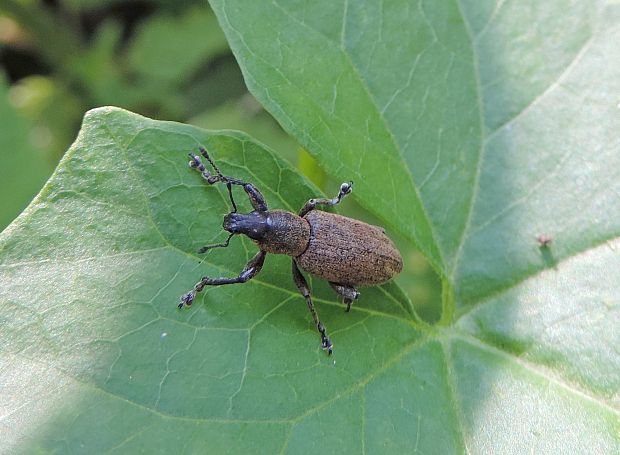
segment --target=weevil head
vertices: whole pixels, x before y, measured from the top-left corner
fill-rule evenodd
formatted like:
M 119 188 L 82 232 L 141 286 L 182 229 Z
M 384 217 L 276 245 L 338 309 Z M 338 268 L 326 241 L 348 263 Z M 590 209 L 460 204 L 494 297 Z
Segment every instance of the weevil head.
M 254 240 L 259 241 L 263 239 L 267 231 L 268 225 L 268 221 L 267 212 L 260 212 L 254 211 L 247 214 L 245 214 L 234 212 L 228 214 L 224 217 L 223 228 L 227 231 L 233 234 L 244 234 Z

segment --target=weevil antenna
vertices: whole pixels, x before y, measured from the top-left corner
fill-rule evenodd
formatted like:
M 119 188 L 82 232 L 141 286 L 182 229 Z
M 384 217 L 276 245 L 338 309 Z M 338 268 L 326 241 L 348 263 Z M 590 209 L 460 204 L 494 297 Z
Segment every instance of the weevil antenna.
M 238 209 L 233 197 L 232 190 L 232 185 L 229 178 L 223 175 L 217 166 L 211 158 L 208 152 L 204 147 L 200 147 L 199 149 L 202 156 L 208 161 L 215 171 L 218 176 L 220 181 L 226 184 L 230 200 L 233 207 L 233 213 L 237 213 Z
M 214 244 L 208 245 L 201 247 L 198 251 L 199 254 L 205 253 L 210 250 L 216 248 L 224 248 L 228 247 L 231 239 L 235 234 L 236 233 L 230 233 L 230 234 L 226 240 L 227 241 L 218 244 Z

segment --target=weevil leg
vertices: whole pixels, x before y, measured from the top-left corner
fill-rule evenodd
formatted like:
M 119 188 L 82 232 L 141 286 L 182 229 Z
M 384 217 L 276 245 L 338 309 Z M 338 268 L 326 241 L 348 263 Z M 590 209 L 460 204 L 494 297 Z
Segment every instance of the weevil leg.
M 299 290 L 305 299 L 309 310 L 311 313 L 316 327 L 321 336 L 322 349 L 327 351 L 329 356 L 332 354 L 333 346 L 329 338 L 326 333 L 326 329 L 319 319 L 318 315 L 314 307 L 310 293 L 310 289 L 306 280 L 300 271 L 294 259 L 292 259 L 292 271 L 294 280 Z
M 349 312 L 353 301 L 359 298 L 360 294 L 354 287 L 340 284 L 339 283 L 329 282 L 330 285 L 334 291 L 338 294 L 343 297 L 343 302 L 346 306 L 346 312 Z
M 302 208 L 299 212 L 299 216 L 303 217 L 309 212 L 316 208 L 317 205 L 333 206 L 338 204 L 348 194 L 352 191 L 353 182 L 349 181 L 342 184 L 340 188 L 339 192 L 337 196 L 331 199 L 321 198 L 323 199 L 310 199 Z
M 211 174 L 206 168 L 198 156 L 189 152 L 190 159 L 189 166 L 195 169 L 200 173 L 207 183 L 211 185 L 220 182 L 226 185 L 233 208 L 233 212 L 237 212 L 237 206 L 233 198 L 232 191 L 232 185 L 237 185 L 242 187 L 246 193 L 254 210 L 259 211 L 264 211 L 269 210 L 263 195 L 254 185 L 232 177 L 228 177 L 223 175 L 210 157 L 206 149 L 201 147 L 200 152 L 205 159 L 209 162 L 216 172 L 216 175 Z
M 261 192 L 252 184 L 239 181 L 238 183 L 232 181 L 232 184 L 241 185 L 246 193 L 254 210 L 259 212 L 263 212 L 268 210 L 266 202 Z
M 218 175 L 212 175 L 206 168 L 198 156 L 192 153 L 189 153 L 190 159 L 189 164 L 190 168 L 197 170 L 209 185 L 215 184 L 215 183 L 223 181 L 222 178 L 223 177 L 218 171 Z
M 259 273 L 263 265 L 267 253 L 263 251 L 259 251 L 246 265 L 239 275 L 237 277 L 229 278 L 216 278 L 204 277 L 188 292 L 181 297 L 178 306 L 180 308 L 191 305 L 197 293 L 201 292 L 206 286 L 215 286 L 242 283 L 244 283 L 251 279 Z

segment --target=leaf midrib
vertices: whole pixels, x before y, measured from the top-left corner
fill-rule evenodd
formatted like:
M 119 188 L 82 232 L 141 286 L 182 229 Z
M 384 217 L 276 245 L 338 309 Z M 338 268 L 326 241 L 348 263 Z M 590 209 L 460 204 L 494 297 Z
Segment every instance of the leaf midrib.
M 474 74 L 479 117 L 478 121 L 480 129 L 479 134 L 479 141 L 480 145 L 477 153 L 478 159 L 474 181 L 474 187 L 472 192 L 467 214 L 466 222 L 463 228 L 453 262 L 452 270 L 449 274 L 452 287 L 456 288 L 455 276 L 463 254 L 463 249 L 467 235 L 471 227 L 474 205 L 478 196 L 480 175 L 485 149 L 484 131 L 485 125 L 484 105 L 482 97 L 479 62 L 478 54 L 471 28 L 469 23 L 466 18 L 461 4 L 461 0 L 454 0 L 456 4 L 469 39 L 473 60 Z M 455 314 L 456 303 L 453 299 L 451 303 L 451 314 Z

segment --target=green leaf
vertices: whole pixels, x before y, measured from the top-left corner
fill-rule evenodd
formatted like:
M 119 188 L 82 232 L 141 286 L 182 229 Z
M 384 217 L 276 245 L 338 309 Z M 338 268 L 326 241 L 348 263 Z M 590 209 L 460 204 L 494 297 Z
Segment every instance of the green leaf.
M 270 255 L 260 276 L 244 285 L 208 289 L 188 311 L 177 310 L 178 297 L 204 275 L 235 276 L 257 249 L 252 243 L 235 239 L 227 250 L 214 250 L 202 258 L 194 253 L 200 246 L 223 239 L 222 218 L 230 209 L 226 191 L 205 185 L 199 175 L 187 167 L 187 153 L 202 144 L 210 149 L 224 173 L 255 182 L 273 207 L 295 211 L 319 192 L 280 158 L 238 132 L 209 132 L 185 125 L 152 121 L 119 109 L 105 108 L 89 112 L 78 137 L 49 182 L 25 213 L 0 236 L 0 315 L 4 335 L 1 350 L 0 382 L 15 393 L 7 396 L 3 405 L 3 426 L 12 429 L 2 442 L 12 450 L 119 451 L 173 452 L 206 446 L 215 451 L 257 451 L 255 444 L 272 453 L 304 425 L 309 425 L 322 412 L 344 412 L 331 406 L 342 395 L 352 395 L 352 385 L 370 380 L 384 362 L 383 355 L 399 356 L 400 348 L 420 343 L 424 326 L 414 318 L 408 301 L 394 284 L 367 290 L 353 312 L 345 313 L 326 283 L 314 283 L 317 308 L 335 344 L 336 353 L 330 358 L 322 351 L 304 300 L 292 282 L 289 257 Z M 250 211 L 247 200 L 240 209 Z
M 295 209 L 317 191 L 272 153 L 237 133 L 207 132 L 180 125 L 150 121 L 118 110 L 97 110 L 86 118 L 82 133 L 48 185 L 23 216 L 0 236 L 0 315 L 4 332 L 0 381 L 12 393 L 3 399 L 8 449 L 104 452 L 404 453 L 618 453 L 620 449 L 620 298 L 620 228 L 618 111 L 620 15 L 617 5 L 594 2 L 406 2 L 259 2 L 219 0 L 212 3 L 255 96 L 338 179 L 354 178 L 357 199 L 424 251 L 444 281 L 444 313 L 441 323 L 431 328 L 418 321 L 395 286 L 364 290 L 360 305 L 346 315 L 324 284 L 315 279 L 316 304 L 335 344 L 334 358 L 321 353 L 304 304 L 291 282 L 287 257 L 270 256 L 261 276 L 246 285 L 210 289 L 190 311 L 178 312 L 173 304 L 203 273 L 233 275 L 255 251 L 248 241 L 210 254 L 201 266 L 193 250 L 221 238 L 221 217 L 227 210 L 226 193 L 203 185 L 178 157 L 202 143 L 218 154 L 225 171 L 257 182 L 274 208 Z M 535 238 L 541 233 L 554 237 L 550 246 L 540 247 Z
M 618 93 L 618 55 L 612 44 L 618 36 L 618 6 L 576 1 L 522 2 L 410 2 L 271 2 L 267 5 L 246 0 L 212 0 L 213 5 L 253 94 L 323 165 L 327 171 L 341 179 L 354 178 L 358 201 L 417 244 L 453 287 L 460 302 L 472 303 L 528 277 L 545 266 L 532 239 L 544 232 L 558 237 L 558 260 L 617 236 L 620 226 L 619 185 L 612 170 L 618 159 L 618 101 L 612 94 Z
M 198 116 L 191 118 L 189 122 L 194 125 L 214 129 L 233 129 L 243 131 L 261 142 L 278 151 L 279 156 L 285 157 L 291 162 L 295 162 L 299 146 L 295 140 L 284 132 L 269 114 L 262 110 L 259 104 L 247 93 L 246 96 L 238 100 L 221 105 L 214 109 L 210 109 Z
M 443 327 L 435 336 L 442 348 L 436 360 L 448 387 L 449 412 L 456 423 L 448 431 L 458 452 L 525 452 L 614 453 L 619 450 L 620 324 L 617 245 L 620 234 L 620 153 L 619 70 L 620 9 L 616 2 L 598 1 L 499 2 L 464 0 L 453 2 L 380 2 L 276 1 L 265 4 L 242 0 L 211 0 L 254 97 L 337 179 L 354 178 L 358 201 L 422 249 L 444 280 Z M 425 431 L 403 416 L 385 411 L 374 416 L 373 423 L 382 424 L 383 450 L 428 445 L 419 451 L 447 452 L 423 437 L 443 442 L 446 432 Z M 399 380 L 391 375 L 401 406 L 410 399 L 422 425 L 435 417 L 407 387 L 413 387 L 415 377 Z M 550 246 L 541 248 L 536 239 L 541 234 L 554 238 Z M 368 418 L 363 426 L 367 450 L 370 439 Z M 396 398 L 385 409 L 399 408 Z M 554 425 L 569 432 L 558 434 Z

